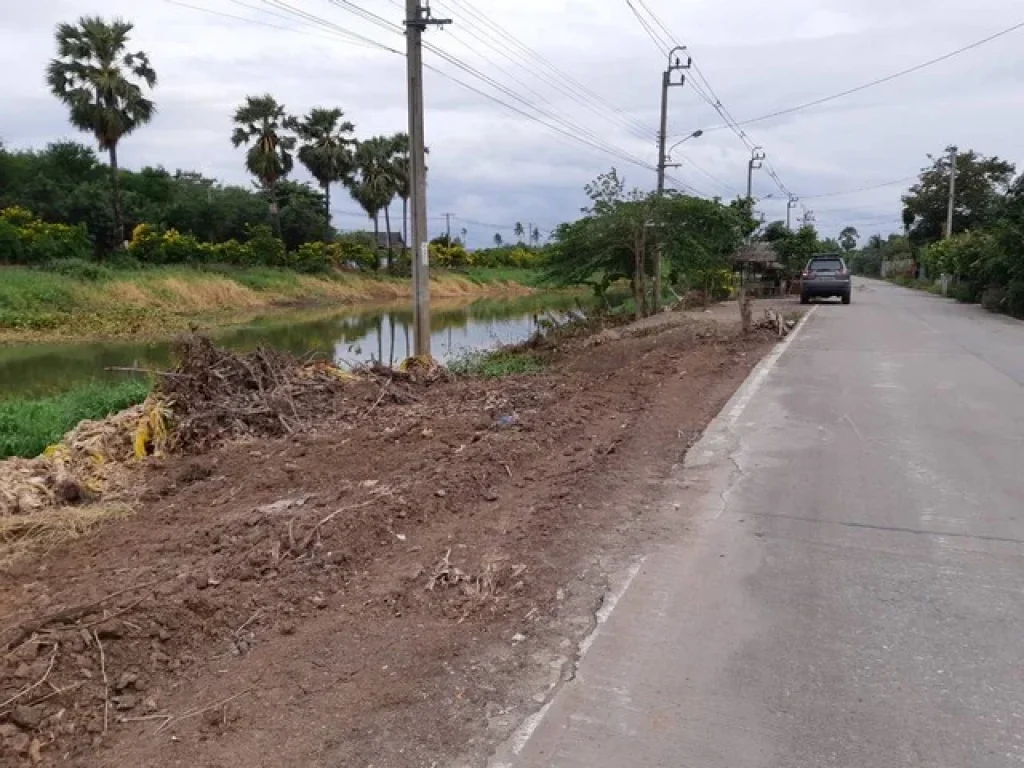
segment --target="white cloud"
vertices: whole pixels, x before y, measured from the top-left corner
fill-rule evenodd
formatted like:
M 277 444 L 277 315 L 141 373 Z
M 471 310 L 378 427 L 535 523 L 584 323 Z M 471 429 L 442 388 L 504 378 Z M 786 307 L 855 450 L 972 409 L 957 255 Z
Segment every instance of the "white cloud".
M 341 106 L 363 135 L 405 130 L 405 70 L 403 57 L 339 39 L 326 30 L 306 26 L 260 0 L 182 0 L 190 4 L 251 20 L 226 19 L 158 0 L 46 0 L 15 5 L 8 0 L 0 25 L 0 71 L 4 72 L 0 135 L 11 146 L 36 146 L 76 134 L 67 124 L 63 107 L 47 94 L 42 71 L 53 52 L 53 25 L 86 14 L 120 15 L 136 23 L 132 46 L 149 52 L 160 77 L 157 119 L 124 141 L 120 154 L 125 164 L 192 168 L 247 184 L 240 151 L 230 146 L 231 113 L 247 94 L 271 92 L 294 113 L 319 105 Z M 741 121 L 833 93 L 934 57 L 1020 21 L 1016 0 L 974 0 L 968 14 L 957 0 L 745 0 L 646 0 L 691 53 L 725 105 Z M 792 191 L 808 196 L 871 185 L 914 174 L 932 153 L 952 143 L 1016 160 L 1024 149 L 1015 129 L 1024 113 L 1023 64 L 1016 54 L 1023 31 L 907 77 L 810 110 L 751 125 L 748 130 Z M 434 0 L 434 14 L 456 20 L 448 31 L 429 30 L 427 40 L 530 101 L 572 122 L 562 128 L 577 138 L 588 135 L 653 165 L 661 56 L 621 0 Z M 462 219 L 509 226 L 518 219 L 548 228 L 579 213 L 584 183 L 615 164 L 633 185 L 652 186 L 654 174 L 553 132 L 430 71 L 426 74 L 431 216 L 453 210 Z M 730 131 L 720 129 L 680 146 L 675 155 L 683 164 L 673 176 L 710 194 L 738 193 L 745 188 L 747 151 Z M 834 234 L 848 221 L 897 226 L 902 187 L 888 187 L 847 196 L 807 201 L 825 234 Z M 328 0 L 288 0 L 289 5 L 402 50 L 404 38 L 356 17 Z M 721 118 L 689 88 L 672 91 L 670 136 L 720 124 Z M 427 52 L 425 61 L 532 114 L 534 110 Z M 543 79 L 519 64 L 545 69 L 537 56 L 548 60 L 622 112 L 613 112 L 550 70 Z M 401 5 L 390 0 L 354 0 L 367 9 L 398 24 Z M 769 219 L 785 217 L 785 202 L 769 197 L 760 206 Z M 766 174 L 756 174 L 755 194 L 781 196 Z M 473 239 L 489 240 L 494 233 L 469 224 Z M 355 203 L 341 198 L 338 211 L 356 211 Z M 255 21 L 300 29 L 297 33 L 258 25 Z M 342 217 L 338 225 L 361 225 L 357 217 Z M 500 29 L 487 26 L 467 8 L 485 16 Z M 530 47 L 523 53 L 503 32 Z M 434 232 L 444 225 L 439 217 L 430 222 Z M 638 136 L 632 120 L 646 127 Z

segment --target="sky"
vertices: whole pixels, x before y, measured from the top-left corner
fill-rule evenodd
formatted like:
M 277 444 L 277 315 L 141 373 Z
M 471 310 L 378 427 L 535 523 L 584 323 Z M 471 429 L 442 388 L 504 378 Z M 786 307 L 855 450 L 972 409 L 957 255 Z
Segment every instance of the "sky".
M 466 228 L 470 246 L 489 245 L 497 231 L 511 241 L 514 222 L 532 223 L 545 233 L 580 214 L 586 183 L 614 166 L 631 187 L 654 188 L 661 75 L 667 59 L 623 0 L 432 0 L 433 15 L 454 23 L 425 33 L 425 89 L 431 236 L 443 232 L 450 212 L 453 235 Z M 229 183 L 252 184 L 244 168 L 244 150 L 231 147 L 232 113 L 248 94 L 270 93 L 294 115 L 316 107 L 341 107 L 361 138 L 407 130 L 404 40 L 400 26 L 404 11 L 398 0 L 38 0 L 28 4 L 5 0 L 0 26 L 0 137 L 9 148 L 40 148 L 64 137 L 92 142 L 68 124 L 66 110 L 46 89 L 44 67 L 54 54 L 53 27 L 84 15 L 120 16 L 135 24 L 129 48 L 148 52 L 159 77 L 154 121 L 121 141 L 118 160 L 125 166 L 196 170 Z M 808 215 L 826 237 L 852 224 L 863 236 L 900 230 L 900 196 L 932 155 L 953 144 L 1024 165 L 1024 32 L 1023 28 L 961 55 L 860 93 L 744 127 L 750 143 L 762 146 L 782 188 L 763 169 L 754 172 L 754 195 L 767 221 L 786 218 L 786 192 L 799 196 L 793 220 Z M 928 61 L 1024 21 L 1020 0 L 973 0 L 969 10 L 958 0 L 631 0 L 640 13 L 649 8 L 687 53 L 728 114 L 738 122 L 802 104 Z M 745 193 L 749 149 L 691 85 L 699 80 L 691 68 L 688 85 L 669 91 L 669 144 L 703 129 L 673 151 L 668 186 L 731 199 Z M 366 215 L 339 189 L 333 211 L 339 229 L 367 229 Z M 297 162 L 294 178 L 310 180 Z

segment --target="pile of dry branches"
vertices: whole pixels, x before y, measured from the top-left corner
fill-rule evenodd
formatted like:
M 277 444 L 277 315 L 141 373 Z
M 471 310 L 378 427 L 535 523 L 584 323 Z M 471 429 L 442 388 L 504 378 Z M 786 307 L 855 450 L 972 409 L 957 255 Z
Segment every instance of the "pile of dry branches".
M 224 438 L 253 435 L 276 436 L 296 431 L 315 415 L 318 404 L 324 404 L 355 377 L 331 366 L 314 364 L 306 365 L 289 354 L 261 348 L 246 354 L 237 354 L 216 348 L 207 337 L 193 335 L 178 341 L 176 353 L 179 363 L 173 371 L 163 374 L 156 390 L 157 395 L 166 403 L 172 414 L 173 425 L 169 447 L 172 451 L 201 450 Z

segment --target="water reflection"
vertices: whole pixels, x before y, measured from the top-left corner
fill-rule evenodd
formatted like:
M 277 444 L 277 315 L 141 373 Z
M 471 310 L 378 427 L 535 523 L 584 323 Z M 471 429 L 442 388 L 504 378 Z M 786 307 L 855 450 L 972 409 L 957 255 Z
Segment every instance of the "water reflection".
M 392 306 L 312 313 L 302 312 L 274 316 L 215 333 L 217 344 L 245 352 L 261 345 L 332 360 L 349 365 L 376 359 L 393 365 L 411 355 L 413 313 L 408 306 Z M 104 370 L 113 367 L 164 369 L 171 363 L 170 341 L 152 342 L 114 342 L 16 346 L 0 348 L 0 398 L 21 395 L 34 396 L 66 390 L 84 381 L 100 378 L 123 378 L 126 374 Z M 542 294 L 508 300 L 487 299 L 461 305 L 438 304 L 431 313 L 432 351 L 438 359 L 449 360 L 471 350 L 484 349 L 525 340 L 535 329 L 535 315 L 546 311 L 561 312 L 577 306 L 577 297 L 560 294 Z

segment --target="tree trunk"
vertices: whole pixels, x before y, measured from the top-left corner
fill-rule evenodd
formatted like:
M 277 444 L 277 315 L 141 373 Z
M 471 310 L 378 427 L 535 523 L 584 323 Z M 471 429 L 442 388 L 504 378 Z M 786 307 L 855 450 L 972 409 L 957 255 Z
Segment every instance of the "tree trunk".
M 270 185 L 267 189 L 268 204 L 269 214 L 273 231 L 276 237 L 282 238 L 282 234 L 281 225 L 277 195 L 276 185 Z
M 331 239 L 331 218 L 330 195 L 330 183 L 324 184 L 325 200 L 325 223 L 324 242 L 329 243 Z
M 109 153 L 112 184 L 112 202 L 114 218 L 116 238 L 116 249 L 120 250 L 124 247 L 125 237 L 119 178 L 119 174 L 116 143 L 109 148 Z
M 376 258 L 376 262 L 375 269 L 379 271 L 380 263 L 379 224 L 379 212 L 375 212 L 373 216 L 374 230 L 374 251 Z
M 384 209 L 386 234 L 387 238 L 387 264 L 389 271 L 392 267 L 393 261 L 393 254 L 389 208 L 391 204 L 388 204 Z

